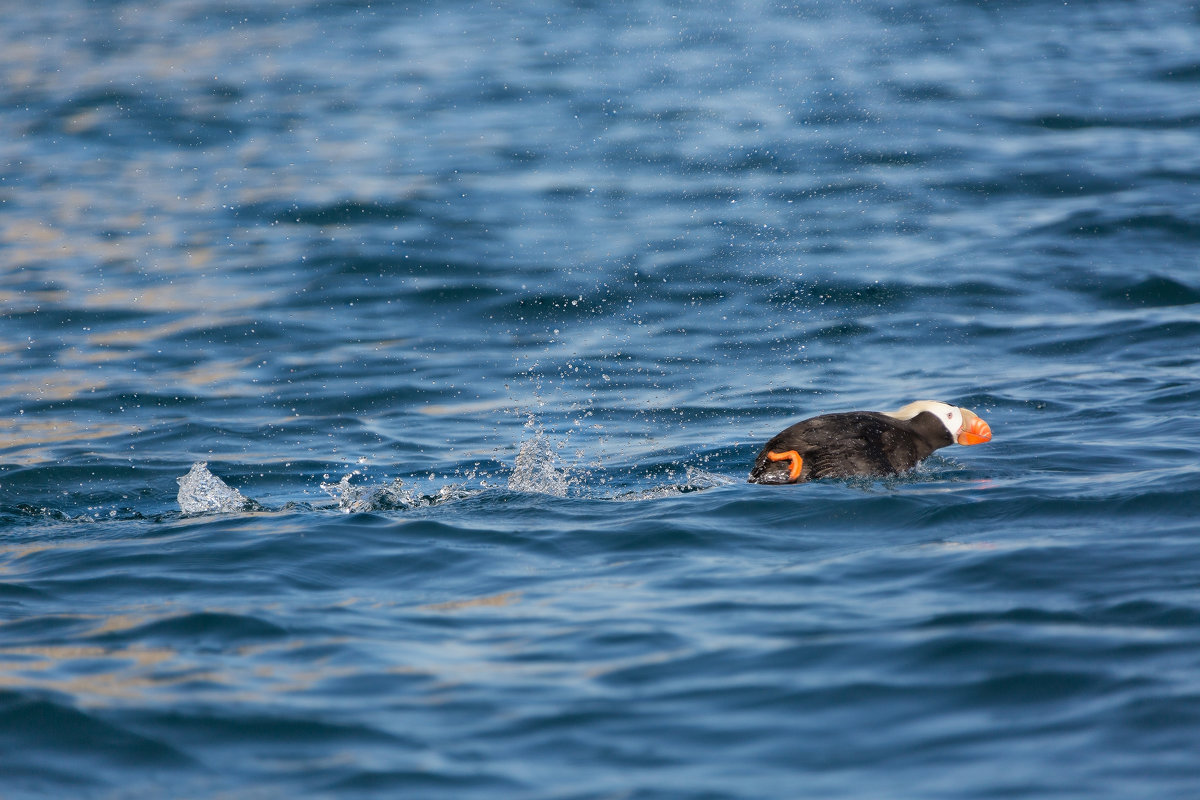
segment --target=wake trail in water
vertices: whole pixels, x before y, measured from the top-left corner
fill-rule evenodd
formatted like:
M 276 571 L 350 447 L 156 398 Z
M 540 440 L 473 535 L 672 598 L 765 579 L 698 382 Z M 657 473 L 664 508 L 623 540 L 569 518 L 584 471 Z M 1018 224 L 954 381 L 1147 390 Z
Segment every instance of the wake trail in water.
M 582 466 L 583 452 L 577 452 L 573 463 L 565 463 L 559 453 L 569 445 L 568 438 L 555 439 L 531 416 L 525 426 L 527 435 L 521 443 L 504 487 L 511 492 L 541 495 L 558 498 L 575 497 L 623 502 L 658 499 L 735 483 L 732 478 L 687 465 L 678 465 L 684 472 L 684 481 L 677 480 L 674 469 L 667 471 L 668 483 L 646 486 L 647 476 L 597 477 L 598 484 L 623 484 L 628 488 L 615 491 L 610 485 L 604 492 L 592 485 L 595 470 Z M 434 506 L 474 496 L 490 487 L 485 478 L 477 488 L 469 483 L 478 476 L 470 475 L 467 482 L 446 484 L 431 492 L 422 492 L 397 477 L 373 483 L 364 481 L 363 472 L 355 469 L 336 482 L 328 481 L 319 484 L 319 488 L 336 502 L 335 508 L 346 513 L 367 513 L 381 511 L 398 511 Z M 177 479 L 180 488 L 177 497 L 181 512 L 186 515 L 274 510 L 231 487 L 208 469 L 206 462 L 196 462 L 187 474 Z

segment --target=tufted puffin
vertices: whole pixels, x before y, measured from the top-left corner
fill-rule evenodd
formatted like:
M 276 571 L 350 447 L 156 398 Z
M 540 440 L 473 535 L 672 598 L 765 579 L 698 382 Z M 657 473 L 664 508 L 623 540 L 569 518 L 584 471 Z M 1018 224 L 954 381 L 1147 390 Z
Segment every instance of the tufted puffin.
M 972 445 L 989 441 L 992 436 L 989 425 L 970 410 L 935 401 L 917 401 L 909 404 L 894 412 L 873 412 L 861 411 L 820 415 L 794 424 L 773 437 L 760 451 L 748 479 L 750 483 L 773 484 L 800 483 L 822 478 L 877 477 L 896 474 L 910 469 L 937 449 L 953 444 Z

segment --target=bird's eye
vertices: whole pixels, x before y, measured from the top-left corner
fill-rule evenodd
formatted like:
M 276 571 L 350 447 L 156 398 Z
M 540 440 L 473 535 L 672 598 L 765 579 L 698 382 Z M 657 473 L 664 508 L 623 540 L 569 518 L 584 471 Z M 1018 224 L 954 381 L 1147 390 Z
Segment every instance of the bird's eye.
M 948 412 L 947 415 L 947 419 L 949 420 L 953 418 L 953 412 Z

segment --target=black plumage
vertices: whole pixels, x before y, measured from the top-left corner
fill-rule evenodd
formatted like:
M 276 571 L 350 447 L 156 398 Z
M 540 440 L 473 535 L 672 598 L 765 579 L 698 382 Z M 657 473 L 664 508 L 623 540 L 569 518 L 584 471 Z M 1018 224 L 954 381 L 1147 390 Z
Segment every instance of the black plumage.
M 922 411 L 906 421 L 882 413 L 860 411 L 817 416 L 792 425 L 775 436 L 762 448 L 749 475 L 749 482 L 765 484 L 800 483 L 820 478 L 879 477 L 896 474 L 910 469 L 937 449 L 953 444 L 955 440 L 946 426 L 933 412 Z M 794 478 L 789 472 L 797 463 L 791 454 L 801 458 L 799 474 Z

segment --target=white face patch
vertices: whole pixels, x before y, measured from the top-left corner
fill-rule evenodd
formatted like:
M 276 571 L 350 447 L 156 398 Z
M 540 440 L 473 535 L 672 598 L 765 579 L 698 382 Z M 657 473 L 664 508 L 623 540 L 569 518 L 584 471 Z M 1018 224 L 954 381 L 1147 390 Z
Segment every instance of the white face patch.
M 944 403 L 935 401 L 918 401 L 906 405 L 895 412 L 891 412 L 887 415 L 902 420 L 908 420 L 925 411 L 933 413 L 946 427 L 952 438 L 957 437 L 963 427 L 963 418 L 960 408 Z

